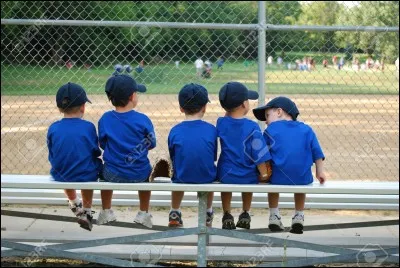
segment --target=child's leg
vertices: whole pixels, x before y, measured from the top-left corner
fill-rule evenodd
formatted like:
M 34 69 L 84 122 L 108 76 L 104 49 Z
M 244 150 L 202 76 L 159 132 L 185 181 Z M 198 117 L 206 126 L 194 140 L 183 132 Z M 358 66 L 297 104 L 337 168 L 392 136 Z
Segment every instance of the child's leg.
M 268 193 L 268 200 L 270 213 L 269 220 L 269 226 L 268 226 L 271 231 L 280 231 L 284 230 L 284 227 L 281 221 L 281 219 L 279 211 L 279 193 Z
M 212 207 L 214 195 L 214 192 L 210 192 L 208 193 L 207 204 L 207 212 L 212 212 Z
M 103 208 L 103 210 L 107 209 L 111 209 L 111 205 L 112 201 L 113 190 L 101 190 L 102 210 Z
M 172 191 L 171 204 L 171 210 L 176 210 L 177 212 L 180 208 L 181 203 L 184 196 L 184 192 L 182 191 Z
M 295 206 L 295 210 L 298 211 L 303 211 L 305 206 L 305 204 L 306 194 L 300 193 L 296 193 L 294 194 Z
M 78 196 L 77 198 L 76 190 L 72 189 L 65 189 L 64 191 L 67 197 L 70 202 L 70 203 L 74 201 L 77 201 L 74 203 L 78 203 L 79 201 Z
M 248 211 L 250 210 L 252 201 L 253 193 L 244 193 L 243 191 L 242 196 L 242 205 L 243 211 Z
M 151 191 L 138 191 L 140 203 L 140 211 L 144 211 L 147 212 L 149 211 L 150 199 L 151 195 Z
M 230 213 L 231 211 L 231 206 L 232 192 L 221 192 L 221 198 L 223 210 L 224 214 L 226 212 Z
M 279 203 L 279 193 L 268 193 L 268 198 L 269 208 L 271 209 L 275 208 L 278 209 Z
M 82 199 L 83 205 L 83 209 L 86 210 L 91 211 L 93 196 L 93 190 L 81 190 Z

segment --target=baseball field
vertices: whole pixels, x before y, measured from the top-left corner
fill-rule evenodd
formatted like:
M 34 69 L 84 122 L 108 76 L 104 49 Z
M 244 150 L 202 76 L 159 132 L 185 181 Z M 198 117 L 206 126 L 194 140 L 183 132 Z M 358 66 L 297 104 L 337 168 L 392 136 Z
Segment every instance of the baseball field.
M 370 181 L 399 181 L 399 95 L 398 72 L 389 64 L 384 72 L 371 70 L 355 72 L 349 69 L 339 70 L 332 68 L 324 69 L 320 66 L 313 72 L 290 71 L 278 66 L 268 66 L 266 73 L 266 101 L 278 95 L 286 95 L 293 99 L 299 107 L 300 113 L 299 120 L 311 125 L 316 132 L 326 157 L 325 167 L 328 179 L 335 180 Z M 48 174 L 50 167 L 47 158 L 46 135 L 49 124 L 62 117 L 55 106 L 55 94 L 60 85 L 68 81 L 76 82 L 84 86 L 93 104 L 88 104 L 84 118 L 96 124 L 104 112 L 113 108 L 104 94 L 104 84 L 113 71 L 112 67 L 87 69 L 75 67 L 69 70 L 64 67 L 51 67 L 13 66 L 2 66 L 1 79 L 1 146 L 2 159 L 1 174 Z M 147 84 L 148 92 L 140 95 L 137 110 L 148 115 L 154 124 L 158 141 L 157 147 L 148 154 L 153 162 L 156 157 L 167 155 L 167 139 L 169 131 L 174 125 L 184 119 L 184 115 L 180 113 L 177 98 L 177 92 L 185 83 L 194 82 L 204 84 L 211 94 L 211 100 L 204 119 L 214 124 L 219 116 L 223 116 L 224 112 L 219 104 L 217 92 L 224 83 L 233 80 L 243 82 L 250 88 L 257 89 L 257 68 L 256 64 L 245 67 L 242 63 L 226 64 L 222 71 L 214 68 L 211 80 L 196 77 L 194 65 L 189 63 L 176 68 L 173 64 L 164 64 L 153 66 L 146 66 L 142 74 L 133 74 L 138 81 Z M 255 108 L 258 103 L 254 101 L 250 105 Z M 255 120 L 251 112 L 247 116 Z

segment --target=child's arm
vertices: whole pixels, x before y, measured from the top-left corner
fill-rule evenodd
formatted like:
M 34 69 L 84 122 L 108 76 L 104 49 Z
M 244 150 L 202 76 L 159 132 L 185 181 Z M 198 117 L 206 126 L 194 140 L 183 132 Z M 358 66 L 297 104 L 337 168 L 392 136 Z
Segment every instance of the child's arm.
M 262 182 L 267 182 L 269 181 L 272 174 L 272 169 L 270 161 L 266 162 L 264 162 L 258 165 L 257 166 L 258 169 L 260 174 L 259 177 L 259 181 Z
M 315 165 L 316 163 L 316 177 L 322 185 L 323 184 L 324 184 L 326 180 L 326 176 L 324 172 L 323 163 L 323 158 L 316 160 Z

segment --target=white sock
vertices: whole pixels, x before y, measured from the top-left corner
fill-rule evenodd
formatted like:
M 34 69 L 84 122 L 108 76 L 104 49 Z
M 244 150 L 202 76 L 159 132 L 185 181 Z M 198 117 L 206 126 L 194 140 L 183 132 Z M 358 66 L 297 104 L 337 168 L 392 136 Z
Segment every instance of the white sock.
M 295 210 L 295 215 L 299 215 L 304 217 L 304 211 L 302 210 Z
M 210 213 L 214 212 L 213 211 L 213 208 L 211 207 L 212 208 L 207 208 L 207 212 Z
M 270 215 L 275 215 L 280 216 L 279 209 L 280 208 L 271 208 L 269 209 L 270 211 Z
M 86 214 L 91 215 L 91 210 L 92 212 L 91 208 L 83 208 Z
M 170 211 L 170 212 L 174 211 L 180 213 L 181 213 L 181 209 L 180 208 L 178 209 L 171 208 Z
M 149 212 L 147 211 L 141 211 L 140 209 L 140 212 L 145 214 Z
M 77 198 L 73 200 L 69 200 L 69 203 L 72 205 L 78 205 L 80 202 L 80 200 L 78 196 Z

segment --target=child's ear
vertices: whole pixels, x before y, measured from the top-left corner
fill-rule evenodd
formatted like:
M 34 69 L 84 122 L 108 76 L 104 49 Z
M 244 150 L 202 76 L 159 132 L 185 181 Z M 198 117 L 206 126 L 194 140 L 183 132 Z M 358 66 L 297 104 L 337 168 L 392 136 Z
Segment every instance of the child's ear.
M 137 96 L 137 92 L 133 92 L 135 93 L 131 93 L 133 94 L 129 97 L 129 101 L 133 101 L 136 97 Z
M 184 112 L 184 111 L 182 107 L 180 107 L 180 110 L 183 114 Z

